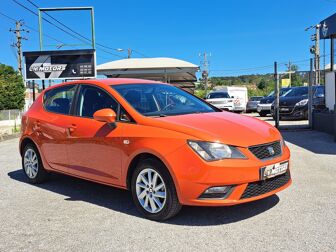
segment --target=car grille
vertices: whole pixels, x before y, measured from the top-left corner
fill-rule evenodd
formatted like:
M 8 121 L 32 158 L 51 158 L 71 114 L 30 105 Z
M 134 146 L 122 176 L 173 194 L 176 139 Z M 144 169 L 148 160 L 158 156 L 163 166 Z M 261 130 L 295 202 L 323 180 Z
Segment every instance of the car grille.
M 290 174 L 289 169 L 287 172 L 281 175 L 262 181 L 255 182 L 249 183 L 242 196 L 241 195 L 241 199 L 251 198 L 254 197 L 265 194 L 269 192 L 273 191 L 287 184 L 290 179 Z
M 208 103 L 215 104 L 225 104 L 228 102 L 226 100 L 222 100 L 220 101 L 211 101 Z
M 249 150 L 258 158 L 262 160 L 265 159 L 273 158 L 277 156 L 281 155 L 282 151 L 281 150 L 281 145 L 279 141 L 278 142 L 274 142 L 272 143 L 254 146 L 249 147 Z M 273 148 L 273 152 L 272 150 Z

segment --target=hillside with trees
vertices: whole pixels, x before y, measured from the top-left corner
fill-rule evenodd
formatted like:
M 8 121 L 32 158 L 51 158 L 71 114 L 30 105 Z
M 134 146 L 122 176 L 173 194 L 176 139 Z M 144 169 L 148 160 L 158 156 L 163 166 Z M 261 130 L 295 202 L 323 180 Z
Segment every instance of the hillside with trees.
M 263 96 L 267 95 L 274 90 L 275 81 L 274 80 L 274 76 L 273 72 L 268 74 L 255 74 L 235 76 L 223 76 L 210 77 L 208 81 L 208 92 L 212 90 L 216 86 L 243 86 L 247 87 L 249 96 Z M 291 86 L 302 86 L 303 84 L 308 82 L 308 74 L 305 72 L 299 72 L 297 65 L 292 65 L 292 71 L 297 71 L 291 75 Z M 201 80 L 195 91 L 196 95 L 203 97 L 205 94 L 205 89 L 204 80 Z M 288 78 L 288 74 L 286 75 L 280 75 L 280 84 L 282 78 Z

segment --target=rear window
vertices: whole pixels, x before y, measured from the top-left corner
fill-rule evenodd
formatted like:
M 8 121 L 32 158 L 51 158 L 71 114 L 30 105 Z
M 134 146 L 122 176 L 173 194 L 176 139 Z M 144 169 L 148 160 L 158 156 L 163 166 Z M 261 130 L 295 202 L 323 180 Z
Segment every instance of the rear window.
M 76 88 L 76 86 L 74 85 L 67 85 L 61 87 L 52 89 L 47 91 L 44 96 L 44 106 L 47 111 L 66 115 L 70 114 L 71 105 L 72 103 Z
M 229 94 L 226 92 L 215 92 L 217 93 L 212 93 L 208 94 L 207 99 L 211 99 L 222 98 L 230 98 Z

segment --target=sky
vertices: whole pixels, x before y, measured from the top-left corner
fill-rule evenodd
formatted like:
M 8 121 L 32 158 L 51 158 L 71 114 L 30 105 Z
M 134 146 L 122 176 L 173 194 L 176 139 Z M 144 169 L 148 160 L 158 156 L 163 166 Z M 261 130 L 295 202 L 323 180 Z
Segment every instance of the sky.
M 284 63 L 290 60 L 298 65 L 301 70 L 309 69 L 309 48 L 312 43 L 309 38 L 313 31 L 304 32 L 305 28 L 318 23 L 336 11 L 336 0 L 224 0 L 220 1 L 210 0 L 205 1 L 193 0 L 188 1 L 178 0 L 161 1 L 157 0 L 140 1 L 88 0 L 29 0 L 39 7 L 58 7 L 93 6 L 95 17 L 95 32 L 96 42 L 106 47 L 97 47 L 97 64 L 119 59 L 127 56 L 126 50 L 131 47 L 134 51 L 131 57 L 170 57 L 184 60 L 200 65 L 202 60 L 199 54 L 206 51 L 209 55 L 209 68 L 211 76 L 225 76 L 273 72 L 272 64 L 278 60 L 280 71 L 285 69 Z M 8 28 L 14 28 L 14 22 L 7 17 L 17 20 L 22 19 L 29 28 L 22 27 L 31 31 L 23 35 L 29 40 L 23 40 L 23 51 L 32 51 L 39 50 L 38 27 L 38 17 L 16 3 L 24 5 L 32 11 L 37 13 L 37 8 L 27 0 L 0 0 L 0 62 L 17 68 L 17 62 L 14 49 L 10 45 L 14 40 L 14 34 L 9 32 Z M 49 24 L 43 20 L 42 26 L 43 33 L 54 39 L 43 36 L 44 50 L 52 50 L 56 49 L 55 45 L 68 44 L 73 46 L 64 46 L 60 49 L 88 48 L 87 39 L 78 40 Z M 49 14 L 86 38 L 91 36 L 89 11 L 83 12 L 53 12 Z M 123 53 L 113 50 L 118 48 L 126 49 Z M 326 54 L 330 48 L 326 43 Z M 56 20 L 50 20 L 56 25 Z

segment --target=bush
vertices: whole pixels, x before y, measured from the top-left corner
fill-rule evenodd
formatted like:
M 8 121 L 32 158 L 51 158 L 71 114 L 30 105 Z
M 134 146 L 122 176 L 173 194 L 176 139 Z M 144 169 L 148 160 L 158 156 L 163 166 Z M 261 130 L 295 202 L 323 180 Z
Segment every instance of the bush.
M 4 64 L 0 64 L 0 110 L 15 109 L 22 110 L 24 106 L 25 100 L 24 101 L 25 95 L 25 89 L 23 81 L 22 76 L 10 66 Z

